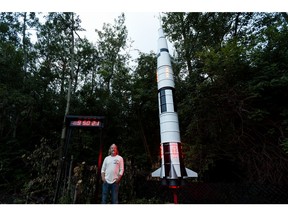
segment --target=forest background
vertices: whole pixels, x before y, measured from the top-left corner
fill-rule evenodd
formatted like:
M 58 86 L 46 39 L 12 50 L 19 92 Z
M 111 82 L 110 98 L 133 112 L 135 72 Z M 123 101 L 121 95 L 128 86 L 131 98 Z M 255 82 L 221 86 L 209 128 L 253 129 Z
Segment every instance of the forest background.
M 135 182 L 151 180 L 149 176 L 159 165 L 160 138 L 157 93 L 156 70 L 156 53 L 140 53 L 138 59 L 133 59 L 128 52 L 132 43 L 127 39 L 128 31 L 125 25 L 125 13 L 121 14 L 113 23 L 106 23 L 101 30 L 97 30 L 99 40 L 93 43 L 87 39 L 79 37 L 77 32 L 82 31 L 80 17 L 75 13 L 50 13 L 40 22 L 41 13 L 15 12 L 11 13 L 3 12 L 0 17 L 0 177 L 1 203 L 52 203 L 56 188 L 65 135 L 63 120 L 66 115 L 105 116 L 105 125 L 101 136 L 104 144 L 104 153 L 108 151 L 110 144 L 116 142 L 125 161 L 125 174 L 122 185 L 123 190 L 122 201 L 128 203 L 137 198 Z M 250 182 L 276 184 L 286 184 L 288 179 L 288 49 L 288 13 L 222 13 L 170 12 L 163 13 L 162 20 L 163 28 L 170 42 L 174 43 L 173 64 L 177 104 L 185 165 L 198 173 L 197 182 Z M 70 147 L 67 168 L 71 170 L 62 189 L 59 202 L 64 203 L 78 202 L 91 203 L 95 198 L 95 188 L 97 184 L 97 162 L 99 151 L 99 132 L 94 130 L 76 130 L 73 135 L 73 141 Z M 37 34 L 37 40 L 31 36 L 31 29 Z

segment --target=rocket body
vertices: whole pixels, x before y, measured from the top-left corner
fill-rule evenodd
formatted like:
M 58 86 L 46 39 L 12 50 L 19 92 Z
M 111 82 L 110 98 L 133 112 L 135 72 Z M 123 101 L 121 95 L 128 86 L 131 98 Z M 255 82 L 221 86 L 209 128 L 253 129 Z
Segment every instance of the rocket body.
M 173 186 L 177 185 L 180 179 L 191 177 L 198 177 L 197 173 L 184 167 L 182 151 L 181 145 L 178 115 L 176 111 L 175 102 L 174 98 L 175 86 L 173 72 L 167 42 L 162 27 L 158 31 L 159 35 L 158 42 L 157 65 L 157 75 L 158 97 L 159 114 L 160 126 L 160 135 L 161 141 L 160 145 L 161 159 L 161 167 L 152 173 L 152 177 L 159 177 L 163 179 L 169 186 Z

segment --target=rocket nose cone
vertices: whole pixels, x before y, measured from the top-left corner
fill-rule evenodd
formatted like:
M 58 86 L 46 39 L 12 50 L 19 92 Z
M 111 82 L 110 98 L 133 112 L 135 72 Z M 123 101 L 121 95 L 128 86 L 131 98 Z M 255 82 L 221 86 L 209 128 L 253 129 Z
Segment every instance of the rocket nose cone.
M 159 28 L 158 31 L 159 36 L 158 41 L 158 53 L 160 53 L 162 49 L 167 49 L 168 51 L 168 47 L 166 39 L 164 35 L 164 32 L 162 28 Z
M 159 37 L 164 37 L 164 32 L 162 28 L 159 28 L 158 31 Z

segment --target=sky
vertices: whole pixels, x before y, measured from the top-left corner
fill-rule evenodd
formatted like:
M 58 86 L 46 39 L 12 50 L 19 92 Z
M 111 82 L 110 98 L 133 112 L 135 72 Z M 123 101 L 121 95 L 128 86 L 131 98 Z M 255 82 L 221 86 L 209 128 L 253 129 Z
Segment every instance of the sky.
M 79 15 L 82 22 L 82 27 L 86 29 L 85 35 L 89 41 L 96 42 L 97 36 L 95 29 L 101 30 L 104 22 L 113 24 L 115 19 L 123 12 L 125 13 L 125 24 L 128 30 L 128 37 L 133 41 L 133 49 L 146 53 L 150 53 L 150 51 L 157 52 L 158 30 L 160 26 L 159 17 L 160 12 L 186 11 L 193 12 L 221 12 L 258 11 L 265 12 L 288 11 L 288 0 L 275 0 L 271 1 L 255 0 L 251 1 L 247 0 L 236 1 L 222 0 L 172 0 L 141 0 L 143 1 L 124 0 L 57 0 L 9 0 L 1 5 L 0 11 L 14 11 L 55 12 L 74 12 Z M 173 47 L 168 40 L 168 46 L 171 56 L 173 53 Z M 132 50 L 131 54 L 133 58 L 137 58 L 137 52 Z M 84 37 L 84 33 L 79 33 L 80 35 Z
M 185 11 L 196 12 L 223 12 L 228 11 L 232 12 L 247 11 L 260 11 L 264 12 L 287 11 L 288 0 L 275 0 L 271 1 L 255 0 L 251 1 L 247 0 L 236 1 L 222 0 L 165 0 L 144 0 L 140 1 L 126 0 L 63 0 L 9 0 L 1 4 L 0 11 L 19 11 L 50 12 L 54 11 L 65 12 L 73 11 L 80 15 L 81 14 L 82 25 L 88 29 L 87 33 L 93 37 L 95 27 L 102 29 L 103 22 L 113 23 L 113 19 L 117 18 L 123 11 L 126 16 L 126 25 L 128 28 L 128 34 L 135 42 L 135 48 L 144 52 L 155 51 L 157 47 L 157 43 L 159 23 L 159 12 Z
M 125 24 L 128 30 L 128 37 L 133 41 L 132 45 L 134 50 L 138 50 L 145 53 L 150 53 L 152 50 L 155 54 L 157 51 L 158 30 L 160 27 L 159 17 L 159 13 L 155 12 L 125 12 Z M 102 30 L 103 24 L 104 22 L 112 24 L 114 23 L 114 19 L 116 19 L 120 16 L 121 12 L 75 12 L 79 16 L 82 21 L 81 25 L 87 31 L 81 32 L 80 36 L 86 36 L 89 41 L 95 42 L 97 39 L 97 34 L 94 29 Z M 137 54 L 137 51 L 132 51 L 131 55 Z M 170 46 L 172 51 L 172 45 L 169 43 L 170 49 Z

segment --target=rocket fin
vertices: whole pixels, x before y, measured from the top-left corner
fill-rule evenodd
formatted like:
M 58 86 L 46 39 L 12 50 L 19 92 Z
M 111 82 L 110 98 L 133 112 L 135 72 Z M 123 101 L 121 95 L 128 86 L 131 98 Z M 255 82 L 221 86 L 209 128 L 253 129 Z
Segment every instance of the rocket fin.
M 160 177 L 161 169 L 161 167 L 159 168 L 153 172 L 152 171 L 152 175 L 151 173 L 152 177 Z
M 198 174 L 192 170 L 189 169 L 185 167 L 185 168 L 187 175 L 188 176 L 184 176 L 184 178 L 193 177 L 198 177 Z M 153 172 L 151 174 L 152 177 L 158 177 L 162 178 L 164 176 L 162 175 L 161 177 L 161 171 L 162 173 L 161 167 L 159 168 Z M 174 166 L 172 166 L 172 171 L 174 175 L 172 176 L 176 177 L 175 176 L 179 177 L 181 176 L 177 176 L 175 170 L 174 171 Z
M 190 177 L 198 177 L 198 174 L 195 172 L 185 167 L 186 173 L 187 171 L 187 176 Z

